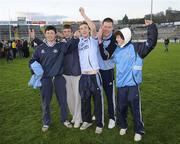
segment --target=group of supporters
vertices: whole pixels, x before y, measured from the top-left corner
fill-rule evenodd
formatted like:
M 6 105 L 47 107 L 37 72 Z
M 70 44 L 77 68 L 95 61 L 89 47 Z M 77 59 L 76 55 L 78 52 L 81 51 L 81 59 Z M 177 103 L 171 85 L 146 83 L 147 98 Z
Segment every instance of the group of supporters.
M 29 49 L 28 42 L 27 40 L 19 39 L 18 40 L 14 40 L 4 41 L 5 40 L 0 41 L 0 56 L 1 58 L 6 57 L 8 63 L 11 60 L 15 59 L 17 56 L 17 54 L 19 58 L 28 58 L 30 54 L 29 53 Z
M 108 115 L 109 119 L 108 128 L 111 129 L 117 124 L 120 129 L 119 134 L 121 135 L 125 135 L 128 127 L 127 120 L 127 111 L 129 106 L 131 109 L 135 127 L 134 129 L 135 133 L 134 138 L 135 141 L 140 141 L 144 132 L 144 126 L 141 113 L 141 103 L 139 90 L 139 86 L 142 81 L 142 73 L 143 59 L 149 54 L 156 44 L 158 35 L 156 25 L 150 20 L 145 20 L 145 24 L 147 27 L 147 33 L 148 37 L 146 42 L 136 43 L 131 42 L 131 30 L 128 28 L 121 29 L 113 33 L 113 20 L 110 18 L 105 18 L 98 32 L 95 25 L 87 16 L 83 8 L 80 8 L 79 11 L 84 20 L 79 26 L 79 30 L 73 33 L 70 25 L 64 25 L 63 30 L 63 38 L 60 42 L 56 42 L 56 36 L 57 32 L 54 26 L 47 26 L 45 30 L 45 39 L 41 40 L 36 37 L 35 36 L 34 30 L 29 32 L 32 39 L 38 45 L 29 63 L 33 75 L 29 83 L 33 88 L 40 87 L 42 102 L 42 109 L 43 115 L 42 119 L 43 123 L 42 131 L 45 132 L 49 129 L 51 123 L 50 110 L 50 104 L 53 93 L 53 88 L 55 89 L 55 93 L 60 107 L 60 120 L 67 128 L 80 128 L 80 130 L 84 130 L 92 125 L 92 114 L 96 122 L 96 126 L 95 133 L 101 134 L 105 125 L 104 120 L 104 94 L 106 95 L 108 106 Z M 70 123 L 67 118 L 68 112 L 68 107 L 73 118 Z M 93 97 L 94 105 L 93 114 L 91 112 L 91 97 Z M 117 88 L 117 94 L 115 100 L 115 84 Z M 116 73 L 116 85 L 114 82 L 114 73 Z M 113 71 L 116 65 L 116 72 Z

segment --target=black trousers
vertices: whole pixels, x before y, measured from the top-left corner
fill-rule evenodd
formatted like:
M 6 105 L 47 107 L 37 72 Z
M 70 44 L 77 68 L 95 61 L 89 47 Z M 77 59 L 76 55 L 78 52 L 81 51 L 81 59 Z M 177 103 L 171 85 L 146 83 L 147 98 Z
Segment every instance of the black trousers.
M 104 123 L 104 105 L 102 93 L 102 86 L 101 77 L 99 73 L 97 74 L 92 75 L 88 75 L 82 74 L 82 75 L 80 79 L 79 85 L 79 89 L 81 98 L 81 105 L 82 121 L 85 122 L 91 123 L 92 122 L 91 107 L 91 96 L 93 96 L 94 102 L 94 109 L 96 120 L 96 125 L 99 127 L 103 127 Z

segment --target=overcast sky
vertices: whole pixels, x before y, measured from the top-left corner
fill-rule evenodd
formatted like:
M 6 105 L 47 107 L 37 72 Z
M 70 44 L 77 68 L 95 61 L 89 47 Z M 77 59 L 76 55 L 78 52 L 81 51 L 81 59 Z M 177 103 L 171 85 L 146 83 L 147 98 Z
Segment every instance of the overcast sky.
M 0 0 L 0 20 L 8 20 L 10 16 L 11 21 L 12 20 L 17 20 L 17 16 L 23 16 L 27 15 L 29 19 L 34 20 L 39 18 L 37 17 L 44 18 L 49 17 L 50 20 L 60 20 L 58 19 L 67 20 L 82 20 L 78 10 L 80 6 L 84 7 L 87 15 L 92 19 L 95 20 L 101 20 L 105 18 L 106 17 L 110 17 L 116 20 L 118 19 L 122 19 L 125 14 L 130 18 L 140 18 L 144 17 L 145 14 L 149 14 L 151 10 L 151 0 Z M 164 11 L 169 7 L 176 10 L 180 10 L 180 0 L 153 0 L 153 13 L 158 13 L 156 12 Z

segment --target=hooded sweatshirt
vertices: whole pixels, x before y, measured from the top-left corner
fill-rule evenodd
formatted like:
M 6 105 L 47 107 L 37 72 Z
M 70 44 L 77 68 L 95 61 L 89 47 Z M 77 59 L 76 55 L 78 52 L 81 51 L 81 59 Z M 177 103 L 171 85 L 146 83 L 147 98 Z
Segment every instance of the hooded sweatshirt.
M 142 81 L 142 74 L 143 58 L 148 55 L 150 51 L 154 48 L 157 42 L 157 34 L 158 36 L 157 28 L 155 24 L 152 24 L 148 26 L 147 38 L 148 37 L 146 42 L 138 43 L 132 43 L 131 40 L 131 32 L 129 28 L 124 28 L 120 30 L 124 37 L 124 42 L 121 46 L 117 46 L 117 47 L 113 55 L 113 59 L 116 65 L 116 86 L 119 87 L 132 86 L 139 85 Z

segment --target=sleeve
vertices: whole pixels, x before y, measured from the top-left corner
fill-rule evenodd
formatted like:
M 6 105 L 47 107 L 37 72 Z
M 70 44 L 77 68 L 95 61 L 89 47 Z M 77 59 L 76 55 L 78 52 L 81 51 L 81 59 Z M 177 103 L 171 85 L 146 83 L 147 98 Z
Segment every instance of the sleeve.
M 108 58 L 108 55 L 105 55 L 103 46 L 103 42 L 99 44 L 100 53 L 103 59 L 104 60 Z
M 116 54 L 116 48 L 115 50 L 111 57 L 112 61 L 112 62 L 116 64 L 117 63 Z
M 99 46 L 101 55 L 104 61 L 105 60 L 110 59 L 116 48 L 116 43 L 115 36 L 113 36 L 109 45 L 105 50 L 103 47 L 103 43 L 100 43 Z
M 72 38 L 72 39 L 67 42 L 63 47 L 63 50 L 65 54 L 71 53 L 73 50 L 78 49 L 79 39 Z
M 116 63 L 116 57 L 115 59 L 114 55 L 112 55 L 111 59 L 113 63 L 117 64 Z
M 38 47 L 33 54 L 33 55 L 29 62 L 31 64 L 36 61 L 40 63 L 39 51 Z
M 61 69 L 63 65 L 64 55 L 73 51 L 73 50 L 78 48 L 79 39 L 71 39 L 71 40 L 65 43 L 66 42 L 62 42 L 60 43 L 61 47 L 61 51 L 59 53 L 55 63 L 53 65 L 50 72 L 49 71 L 49 76 L 52 77 L 52 76 L 56 76 Z
M 141 58 L 145 58 L 153 49 L 156 45 L 157 43 L 158 31 L 156 26 L 153 22 L 153 24 L 149 25 L 147 31 L 147 41 L 142 43 L 134 43 L 135 49 L 135 50 Z
M 33 41 L 35 43 L 39 46 L 40 45 L 44 42 L 43 41 L 36 37 L 35 38 Z
M 33 70 L 31 68 L 31 63 L 32 65 L 35 61 L 40 63 L 40 60 L 38 48 L 37 48 L 33 54 L 32 58 L 29 60 L 29 67 L 31 71 L 32 74 L 34 74 Z

